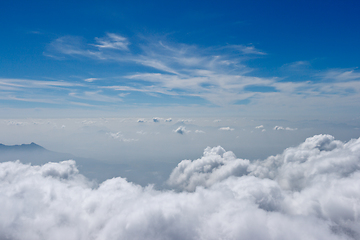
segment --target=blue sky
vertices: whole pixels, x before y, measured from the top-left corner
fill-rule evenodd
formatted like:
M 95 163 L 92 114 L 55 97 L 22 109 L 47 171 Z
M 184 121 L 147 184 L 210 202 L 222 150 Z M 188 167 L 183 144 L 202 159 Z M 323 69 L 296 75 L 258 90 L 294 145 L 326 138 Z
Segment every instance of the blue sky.
M 356 1 L 295 1 L 229 1 L 221 2 L 198 1 L 194 2 L 150 1 L 86 1 L 9 1 L 1 3 L 0 50 L 1 59 L 0 72 L 0 104 L 2 117 L 36 117 L 107 116 L 117 113 L 139 116 L 156 112 L 159 116 L 168 114 L 258 116 L 262 118 L 339 119 L 343 121 L 353 120 L 359 117 L 360 89 L 360 49 L 357 45 L 360 41 L 359 16 L 360 4 Z

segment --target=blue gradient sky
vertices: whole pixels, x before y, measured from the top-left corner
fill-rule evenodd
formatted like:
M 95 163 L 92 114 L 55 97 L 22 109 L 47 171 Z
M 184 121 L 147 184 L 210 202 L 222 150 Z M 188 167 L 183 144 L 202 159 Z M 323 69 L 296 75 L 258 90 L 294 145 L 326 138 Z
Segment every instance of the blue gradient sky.
M 0 28 L 2 36 L 0 40 L 0 112 L 3 117 L 78 117 L 91 116 L 95 117 L 119 115 L 138 116 L 155 114 L 160 115 L 208 115 L 255 116 L 263 118 L 306 119 L 320 119 L 350 121 L 359 118 L 360 96 L 360 49 L 357 45 L 360 41 L 360 5 L 358 1 L 245 1 L 177 1 L 75 1 L 8 1 L 1 3 Z

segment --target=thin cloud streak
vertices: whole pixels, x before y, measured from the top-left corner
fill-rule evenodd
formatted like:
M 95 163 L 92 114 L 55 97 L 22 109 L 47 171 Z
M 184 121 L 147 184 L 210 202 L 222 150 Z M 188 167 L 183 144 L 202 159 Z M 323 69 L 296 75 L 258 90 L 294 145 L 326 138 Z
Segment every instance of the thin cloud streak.
M 257 77 L 255 71 L 244 64 L 248 54 L 260 57 L 265 54 L 251 45 L 233 45 L 220 48 L 214 48 L 202 49 L 196 46 L 183 44 L 171 44 L 163 40 L 159 41 L 153 38 L 143 39 L 144 44 L 137 46 L 142 50 L 138 53 L 134 53 L 129 39 L 113 33 L 107 33 L 105 37 L 93 39 L 95 43 L 87 43 L 80 37 L 67 36 L 58 38 L 48 45 L 45 54 L 59 58 L 80 57 L 103 61 L 109 61 L 121 63 L 131 63 L 138 67 L 138 72 L 124 72 L 122 76 L 86 78 L 80 83 L 75 83 L 71 81 L 41 81 L 21 79 L 0 79 L 0 91 L 13 91 L 12 95 L 16 96 L 16 92 L 20 92 L 27 88 L 40 89 L 50 88 L 68 91 L 64 96 L 58 93 L 57 97 L 65 99 L 69 97 L 90 101 L 91 93 L 100 95 L 96 98 L 99 102 L 116 101 L 114 95 L 120 96 L 125 104 L 131 93 L 140 92 L 156 98 L 160 94 L 166 95 L 174 99 L 178 97 L 194 97 L 206 100 L 203 104 L 225 107 L 244 108 L 248 105 L 252 108 L 267 105 L 266 109 L 281 107 L 285 109 L 293 104 L 304 103 L 304 107 L 315 105 L 320 107 L 322 105 L 340 107 L 346 104 L 355 105 L 360 99 L 360 74 L 357 70 L 341 69 L 326 70 L 322 73 L 311 73 L 313 77 L 306 81 L 290 81 L 290 79 L 275 77 Z M 232 52 L 233 47 L 243 51 L 243 55 L 237 55 Z M 112 84 L 115 78 L 119 80 L 116 84 Z M 34 92 L 34 99 L 39 93 Z M 118 94 L 110 93 L 117 90 Z M 97 91 L 109 90 L 103 93 Z M 303 61 L 296 64 L 303 64 Z

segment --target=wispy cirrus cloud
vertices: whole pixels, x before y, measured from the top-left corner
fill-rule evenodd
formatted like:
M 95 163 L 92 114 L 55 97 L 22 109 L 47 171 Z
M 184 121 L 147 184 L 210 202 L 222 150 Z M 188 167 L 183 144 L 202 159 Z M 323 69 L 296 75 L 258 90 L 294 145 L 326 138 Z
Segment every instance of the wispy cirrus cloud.
M 333 69 L 321 71 L 312 71 L 310 61 L 299 61 L 288 64 L 286 72 L 290 76 L 274 77 L 263 77 L 257 76 L 256 70 L 247 66 L 246 59 L 266 56 L 264 51 L 259 50 L 252 45 L 230 45 L 222 47 L 204 48 L 193 45 L 170 43 L 164 39 L 148 38 L 143 38 L 141 44 L 131 44 L 129 38 L 113 33 L 108 33 L 103 37 L 97 37 L 90 43 L 86 42 L 83 38 L 70 36 L 60 37 L 49 44 L 44 55 L 58 59 L 65 59 L 71 57 L 93 59 L 99 61 L 107 61 L 130 64 L 136 67 L 131 71 L 124 71 L 120 76 L 116 76 L 120 81 L 114 81 L 105 77 L 93 78 L 83 78 L 85 86 L 82 92 L 83 97 L 92 92 L 107 90 L 104 96 L 112 91 L 119 93 L 110 93 L 111 97 L 120 95 L 125 96 L 137 92 L 151 96 L 164 95 L 172 98 L 183 97 L 194 97 L 206 100 L 207 104 L 225 107 L 240 104 L 237 106 L 252 105 L 268 105 L 268 108 L 283 106 L 289 106 L 301 102 L 315 102 L 319 105 L 342 105 L 360 98 L 360 72 L 356 69 Z M 298 73 L 301 66 L 306 66 L 306 74 L 302 74 L 302 79 L 294 79 L 290 72 Z M 15 86 L 1 84 L 0 88 L 10 88 Z M 81 94 L 77 93 L 72 97 L 79 97 Z M 100 79 L 104 81 L 97 82 Z
M 14 89 L 29 88 L 55 88 L 62 87 L 67 88 L 65 87 L 83 86 L 82 84 L 64 81 L 48 81 L 40 80 L 20 79 L 4 78 L 0 78 L 0 87 L 4 86 L 11 87 Z
M 338 82 L 347 82 L 357 80 L 359 81 L 360 79 L 360 72 L 353 69 L 334 69 L 327 71 L 324 73 L 318 75 L 323 78 L 325 80 L 330 80 Z
M 83 80 L 86 82 L 93 82 L 99 80 L 101 80 L 101 78 L 87 78 Z
M 128 46 L 129 44 L 129 43 L 128 39 L 119 35 L 112 33 L 107 33 L 107 36 L 102 38 L 95 38 L 97 44 L 94 44 L 95 47 L 106 49 L 107 48 L 112 49 L 125 50 L 129 50 Z
M 107 102 L 120 102 L 124 100 L 119 96 L 110 96 L 103 94 L 101 90 L 96 90 L 98 91 L 86 91 L 78 93 L 77 92 L 73 92 L 69 93 L 69 96 L 76 98 L 90 101 Z
M 45 103 L 58 105 L 69 104 L 73 104 L 80 100 L 95 102 L 119 102 L 123 100 L 120 95 L 111 96 L 104 94 L 101 89 L 94 89 L 92 86 L 85 83 L 80 83 L 68 81 L 52 80 L 15 79 L 3 78 L 0 81 L 0 86 L 1 100 L 6 100 L 39 103 Z M 78 105 L 87 106 L 94 106 L 83 102 L 78 102 Z
M 266 53 L 262 51 L 257 49 L 253 46 L 251 45 L 247 46 L 243 45 L 229 45 L 226 47 L 234 49 L 244 54 L 251 55 L 266 55 Z

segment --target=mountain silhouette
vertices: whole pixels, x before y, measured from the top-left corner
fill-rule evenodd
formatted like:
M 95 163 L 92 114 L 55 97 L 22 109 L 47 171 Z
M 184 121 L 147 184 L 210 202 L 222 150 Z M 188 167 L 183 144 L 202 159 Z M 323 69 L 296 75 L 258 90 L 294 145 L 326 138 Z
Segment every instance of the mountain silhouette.
M 13 145 L 5 145 L 0 143 L 0 153 L 4 151 L 49 151 L 41 146 L 33 142 L 29 144 Z
M 62 153 L 51 151 L 33 142 L 29 144 L 13 145 L 5 145 L 0 143 L 0 162 L 13 161 L 19 160 L 21 162 L 25 164 L 37 165 L 41 165 L 45 164 L 49 162 L 58 162 L 68 160 L 75 160 L 80 173 L 91 179 L 101 182 L 107 179 L 120 176 L 126 174 L 129 168 L 127 164 L 111 163 L 94 159 L 80 157 L 67 153 Z

